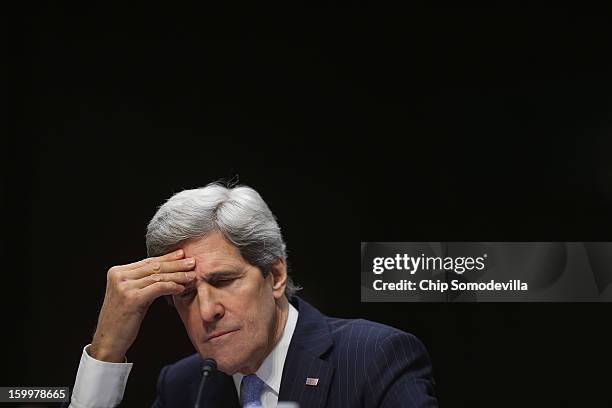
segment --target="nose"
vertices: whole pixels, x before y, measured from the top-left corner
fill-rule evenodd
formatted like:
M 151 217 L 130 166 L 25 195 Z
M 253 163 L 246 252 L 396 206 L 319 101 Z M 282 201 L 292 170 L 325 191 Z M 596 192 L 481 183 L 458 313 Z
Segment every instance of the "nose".
M 219 298 L 215 292 L 214 288 L 205 287 L 205 284 L 198 288 L 198 298 L 200 315 L 203 321 L 209 323 L 213 323 L 221 319 L 224 315 L 225 310 Z

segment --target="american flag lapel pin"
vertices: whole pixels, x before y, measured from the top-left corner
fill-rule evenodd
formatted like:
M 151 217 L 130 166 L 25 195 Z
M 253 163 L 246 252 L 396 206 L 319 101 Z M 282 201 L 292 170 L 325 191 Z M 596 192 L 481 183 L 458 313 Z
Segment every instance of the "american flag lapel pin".
M 318 384 L 319 378 L 313 378 L 307 377 L 306 380 L 306 385 L 313 386 L 317 386 Z

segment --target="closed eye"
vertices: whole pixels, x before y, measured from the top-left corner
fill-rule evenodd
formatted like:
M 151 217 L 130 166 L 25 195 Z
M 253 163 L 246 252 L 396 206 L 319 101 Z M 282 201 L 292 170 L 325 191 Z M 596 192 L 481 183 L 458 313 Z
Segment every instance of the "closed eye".
M 212 286 L 217 287 L 222 287 L 227 286 L 236 280 L 236 278 L 230 278 L 226 279 L 219 279 L 213 280 L 209 282 Z
M 228 286 L 239 278 L 225 278 L 223 279 L 213 279 L 209 281 L 209 284 L 214 287 L 220 288 Z M 179 298 L 184 299 L 188 299 L 194 296 L 196 291 L 194 287 L 188 287 L 185 291 L 178 295 Z

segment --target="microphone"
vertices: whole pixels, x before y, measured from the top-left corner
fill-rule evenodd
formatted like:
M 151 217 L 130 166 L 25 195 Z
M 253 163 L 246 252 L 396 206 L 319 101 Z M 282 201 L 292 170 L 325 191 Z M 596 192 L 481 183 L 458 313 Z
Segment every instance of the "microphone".
M 217 364 L 215 360 L 211 358 L 204 359 L 203 365 L 201 370 L 202 376 L 197 395 L 195 406 L 195 408 L 200 408 L 200 400 L 204 385 L 207 379 L 214 374 L 217 370 Z

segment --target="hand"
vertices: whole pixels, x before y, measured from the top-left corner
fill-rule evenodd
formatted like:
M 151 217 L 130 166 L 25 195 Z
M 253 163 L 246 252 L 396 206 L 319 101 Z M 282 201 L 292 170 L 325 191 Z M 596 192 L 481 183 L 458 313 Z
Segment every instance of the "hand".
M 142 322 L 150 306 L 155 299 L 163 295 L 173 295 L 181 293 L 187 284 L 195 280 L 195 272 L 192 271 L 195 266 L 195 258 L 185 258 L 182 249 L 162 256 L 149 258 L 133 263 L 110 268 L 107 275 L 107 283 L 104 301 L 100 313 L 95 334 L 91 345 L 88 350 L 90 356 L 98 360 L 110 362 L 122 362 L 127 351 L 136 339 Z

